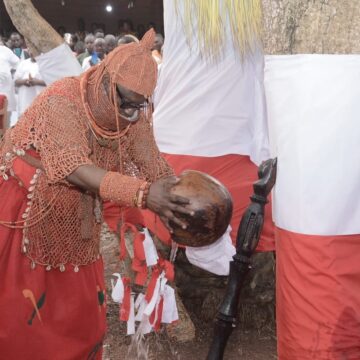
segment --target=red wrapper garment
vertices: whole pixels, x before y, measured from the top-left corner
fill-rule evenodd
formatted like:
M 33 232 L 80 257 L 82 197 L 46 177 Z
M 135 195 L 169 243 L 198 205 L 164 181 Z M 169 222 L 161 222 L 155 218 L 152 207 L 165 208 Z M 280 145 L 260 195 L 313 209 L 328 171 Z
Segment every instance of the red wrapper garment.
M 360 235 L 319 236 L 296 233 L 276 228 L 276 243 L 277 265 L 276 271 L 277 289 L 276 298 L 277 318 L 278 354 L 280 360 L 360 360 L 360 293 L 359 289 L 360 279 L 359 265 L 360 255 Z
M 63 273 L 58 268 L 47 271 L 45 267 L 39 265 L 32 269 L 28 258 L 21 253 L 22 229 L 13 229 L 0 225 L 0 317 L 1 321 L 0 332 L 0 358 L 10 360 L 64 360 L 101 359 L 102 345 L 106 327 L 105 289 L 103 271 L 103 264 L 101 259 L 89 265 L 82 266 L 78 272 L 74 272 L 73 267 L 69 266 Z M 0 178 L 0 221 L 19 221 L 27 205 L 27 188 L 34 173 L 35 169 L 18 158 L 13 165 L 13 169 L 18 179 L 11 177 L 6 181 Z M 18 180 L 22 181 L 24 187 L 19 186 Z

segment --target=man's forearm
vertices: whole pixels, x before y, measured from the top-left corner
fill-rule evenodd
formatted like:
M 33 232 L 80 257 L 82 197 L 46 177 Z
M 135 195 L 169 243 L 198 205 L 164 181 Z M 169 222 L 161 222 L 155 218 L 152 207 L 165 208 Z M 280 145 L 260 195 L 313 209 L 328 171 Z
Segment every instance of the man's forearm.
M 19 87 L 22 86 L 27 85 L 28 80 L 26 79 L 19 79 L 15 80 L 15 86 Z
M 147 188 L 148 183 L 144 180 L 114 172 L 109 172 L 94 165 L 82 165 L 75 170 L 72 174 L 67 177 L 67 180 L 72 184 L 81 187 L 82 189 L 91 191 L 99 194 L 103 200 L 109 200 L 117 203 L 123 206 L 129 207 L 134 206 L 142 207 L 145 204 L 141 204 L 136 201 L 139 190 Z
M 94 165 L 83 165 L 78 167 L 75 171 L 68 176 L 67 179 L 71 184 L 78 186 L 84 189 L 84 190 L 88 190 L 97 193 L 99 192 L 101 182 L 107 171 L 98 167 Z

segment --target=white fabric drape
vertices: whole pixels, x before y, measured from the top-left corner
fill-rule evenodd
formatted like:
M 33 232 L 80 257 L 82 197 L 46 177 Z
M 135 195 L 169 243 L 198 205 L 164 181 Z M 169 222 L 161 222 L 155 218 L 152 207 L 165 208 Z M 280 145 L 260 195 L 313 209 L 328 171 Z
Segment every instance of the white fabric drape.
M 67 44 L 64 43 L 59 46 L 55 48 L 44 54 L 39 55 L 36 59 L 39 65 L 40 73 L 43 79 L 48 86 L 55 81 L 65 77 L 73 76 L 77 76 L 81 74 L 83 70 L 77 59 Z
M 360 172 L 360 55 L 290 55 L 288 56 L 266 56 L 265 83 L 272 152 L 278 157 L 278 170 L 273 200 L 275 222 L 278 227 L 294 232 L 313 235 L 344 235 L 360 233 L 360 198 L 359 194 Z
M 157 143 L 161 151 L 170 154 L 194 155 L 211 157 L 229 154 L 249 155 L 252 161 L 257 164 L 269 157 L 267 127 L 263 83 L 263 54 L 259 51 L 242 60 L 232 46 L 230 30 L 228 28 L 228 41 L 223 58 L 215 62 L 207 61 L 200 57 L 195 45 L 197 39 L 193 39 L 191 48 L 187 44 L 181 21 L 176 11 L 174 0 L 164 0 L 165 43 L 163 50 L 163 61 L 155 94 L 154 130 Z

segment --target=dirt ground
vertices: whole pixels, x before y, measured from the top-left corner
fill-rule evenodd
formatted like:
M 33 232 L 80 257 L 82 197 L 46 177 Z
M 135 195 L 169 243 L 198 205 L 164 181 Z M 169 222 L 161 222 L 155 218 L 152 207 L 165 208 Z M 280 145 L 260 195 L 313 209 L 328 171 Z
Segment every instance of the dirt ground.
M 108 330 L 103 349 L 103 360 L 181 360 L 205 360 L 212 340 L 212 333 L 213 325 L 211 321 L 206 322 L 194 308 L 187 311 L 195 327 L 195 340 L 186 342 L 177 342 L 171 339 L 164 328 L 159 334 L 151 333 L 140 344 L 132 340 L 131 336 L 126 336 L 126 324 L 119 321 L 119 305 L 112 302 L 110 294 L 108 292 L 107 316 Z M 254 312 L 250 307 L 242 316 L 244 324 L 263 323 L 259 328 L 248 326 L 244 329 L 240 324 L 233 332 L 229 340 L 224 357 L 225 360 L 271 360 L 276 359 L 276 343 L 274 327 L 267 325 L 264 314 L 259 311 Z M 119 271 L 121 265 L 118 259 L 118 240 L 105 226 L 102 236 L 102 251 L 105 262 L 105 276 L 109 292 L 111 273 Z M 191 305 L 192 299 L 186 299 L 185 303 Z M 190 331 L 190 326 L 185 327 L 185 331 Z M 264 318 L 261 322 L 256 317 Z
M 133 360 L 137 359 L 144 360 L 166 360 L 170 359 L 179 360 L 191 360 L 196 359 L 201 360 L 206 358 L 212 337 L 212 323 L 203 323 L 197 318 L 195 314 L 190 315 L 195 324 L 196 330 L 196 338 L 194 341 L 182 343 L 176 343 L 169 338 L 165 331 L 147 336 L 143 344 L 143 348 L 148 350 L 137 351 L 132 351 L 135 344 L 131 342 L 131 337 L 125 336 L 125 324 L 121 324 L 118 319 L 118 306 L 115 304 L 109 304 L 108 311 L 108 333 L 105 341 L 103 359 L 106 360 L 115 360 L 122 359 Z M 242 329 L 239 327 L 234 330 L 231 336 L 225 352 L 224 360 L 268 360 L 277 359 L 276 354 L 276 343 L 275 334 L 273 329 L 264 329 L 260 331 L 254 329 L 250 330 Z

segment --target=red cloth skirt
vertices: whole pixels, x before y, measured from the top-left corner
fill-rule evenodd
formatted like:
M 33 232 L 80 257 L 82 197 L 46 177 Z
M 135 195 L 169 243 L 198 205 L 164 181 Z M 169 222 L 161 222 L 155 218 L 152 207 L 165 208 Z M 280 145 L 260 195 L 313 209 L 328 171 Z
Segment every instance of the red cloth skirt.
M 75 273 L 71 265 L 62 273 L 57 268 L 46 272 L 45 267 L 38 265 L 32 270 L 30 266 L 30 260 L 21 253 L 22 229 L 10 229 L 0 224 L 0 359 L 13 360 L 66 360 L 101 359 L 102 343 L 106 328 L 105 290 L 102 260 L 80 268 L 79 272 Z M 35 169 L 17 158 L 13 168 L 17 177 L 24 183 L 26 187 L 20 187 L 17 179 L 11 176 L 7 182 L 0 178 L 0 221 L 21 221 L 21 216 L 26 208 L 27 190 Z
M 319 236 L 299 234 L 276 228 L 276 243 L 277 265 L 276 269 L 277 291 L 276 295 L 277 319 L 278 354 L 279 360 L 360 360 L 360 235 L 328 236 Z

